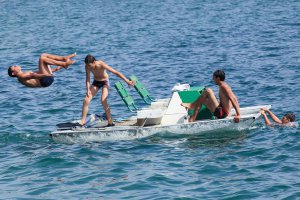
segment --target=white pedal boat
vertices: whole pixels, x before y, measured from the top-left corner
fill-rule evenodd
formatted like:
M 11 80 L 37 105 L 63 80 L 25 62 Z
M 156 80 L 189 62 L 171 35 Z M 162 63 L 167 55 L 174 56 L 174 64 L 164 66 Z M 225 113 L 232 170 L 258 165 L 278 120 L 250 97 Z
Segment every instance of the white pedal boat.
M 181 106 L 185 95 L 190 95 L 189 91 L 185 91 L 181 92 L 173 92 L 170 99 L 164 99 L 153 102 L 151 104 L 148 108 L 138 110 L 136 115 L 125 120 L 117 122 L 115 122 L 116 125 L 112 127 L 106 127 L 106 122 L 101 122 L 94 126 L 89 128 L 77 126 L 71 127 L 60 127 L 49 135 L 55 142 L 73 143 L 103 141 L 120 140 L 128 140 L 147 137 L 159 133 L 182 134 L 200 134 L 212 131 L 241 131 L 250 129 L 261 116 L 260 109 L 265 108 L 271 109 L 271 105 L 261 105 L 241 108 L 241 116 L 239 124 L 233 121 L 236 110 L 232 109 L 228 117 L 224 119 L 203 119 L 190 123 L 188 121 L 188 112 L 185 108 Z

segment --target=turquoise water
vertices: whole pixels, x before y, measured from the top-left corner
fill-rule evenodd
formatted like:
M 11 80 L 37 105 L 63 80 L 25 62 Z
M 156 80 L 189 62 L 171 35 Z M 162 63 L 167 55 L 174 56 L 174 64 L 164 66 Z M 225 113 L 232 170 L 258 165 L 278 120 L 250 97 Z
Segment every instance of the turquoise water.
M 48 134 L 55 129 L 55 123 L 80 118 L 82 102 L 85 94 L 85 73 L 83 59 L 90 52 L 127 76 L 134 74 L 141 79 L 155 98 L 167 98 L 174 84 L 187 82 L 194 86 L 207 85 L 217 91 L 211 80 L 212 71 L 220 68 L 225 70 L 228 82 L 238 97 L 241 107 L 265 104 L 272 104 L 274 112 L 280 116 L 291 110 L 299 117 L 300 45 L 300 2 L 295 0 L 277 1 L 266 0 L 236 1 L 192 1 L 167 0 L 163 1 L 75 1 L 24 1 L 0 1 L 0 44 L 1 78 L 0 112 L 2 122 L 0 126 L 0 183 L 1 199 L 300 199 L 300 193 L 300 144 L 299 128 L 266 128 L 261 121 L 253 130 L 240 133 L 217 133 L 201 135 L 183 135 L 179 136 L 161 133 L 141 139 L 115 140 L 107 142 L 89 142 L 70 145 L 52 142 Z M 7 66 L 18 64 L 26 70 L 36 70 L 39 55 L 45 52 L 64 55 L 77 51 L 76 63 L 68 69 L 58 72 L 54 83 L 51 87 L 43 89 L 26 88 L 7 76 Z M 108 98 L 114 118 L 131 116 L 113 87 Z M 90 113 L 102 113 L 98 95 L 90 105 Z M 144 105 L 132 88 L 130 92 L 140 106 Z M 119 79 L 111 73 L 112 86 Z

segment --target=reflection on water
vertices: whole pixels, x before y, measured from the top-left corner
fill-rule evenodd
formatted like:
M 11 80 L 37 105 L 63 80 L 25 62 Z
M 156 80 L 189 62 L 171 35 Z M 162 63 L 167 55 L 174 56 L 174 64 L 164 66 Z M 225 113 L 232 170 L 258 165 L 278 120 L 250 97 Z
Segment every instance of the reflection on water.
M 187 137 L 186 146 L 190 148 L 209 147 L 217 147 L 215 148 L 221 147 L 225 147 L 234 144 L 236 145 L 242 143 L 243 141 L 247 136 L 247 132 L 250 132 L 248 131 L 231 131 L 226 132 L 222 131 L 224 132 L 212 132 L 199 135 L 194 135 L 188 138 Z

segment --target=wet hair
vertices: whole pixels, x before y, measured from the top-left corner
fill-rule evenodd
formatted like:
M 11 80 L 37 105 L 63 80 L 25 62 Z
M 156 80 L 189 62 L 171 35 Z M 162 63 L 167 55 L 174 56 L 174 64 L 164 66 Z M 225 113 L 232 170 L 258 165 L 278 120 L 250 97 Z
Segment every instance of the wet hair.
M 295 114 L 292 113 L 288 113 L 283 116 L 286 117 L 290 122 L 294 122 L 296 119 L 296 118 Z
M 94 62 L 95 61 L 96 61 L 95 57 L 90 54 L 88 54 L 85 59 L 85 64 L 89 64 Z
M 12 67 L 11 65 L 8 69 L 8 75 L 11 77 L 16 77 L 16 75 L 13 75 Z
M 222 70 L 216 70 L 213 74 L 214 77 L 218 78 L 219 77 L 221 81 L 224 81 L 225 79 L 225 72 Z

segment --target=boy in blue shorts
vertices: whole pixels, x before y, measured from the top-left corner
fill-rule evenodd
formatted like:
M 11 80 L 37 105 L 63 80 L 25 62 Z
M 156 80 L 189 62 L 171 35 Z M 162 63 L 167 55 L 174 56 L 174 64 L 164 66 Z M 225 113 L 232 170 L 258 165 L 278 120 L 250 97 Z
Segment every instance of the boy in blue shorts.
M 73 64 L 76 62 L 70 59 L 77 55 L 76 54 L 76 53 L 68 55 L 69 56 L 61 56 L 50 54 L 42 53 L 39 59 L 38 67 L 38 71 L 32 72 L 33 71 L 23 72 L 21 66 L 16 65 L 8 67 L 8 74 L 10 77 L 14 77 L 18 78 L 19 82 L 24 85 L 28 87 L 34 88 L 41 87 L 49 87 L 54 81 L 54 77 L 52 73 L 57 71 L 63 68 L 68 68 L 68 66 Z M 58 67 L 55 68 L 51 68 L 50 65 L 54 65 Z

